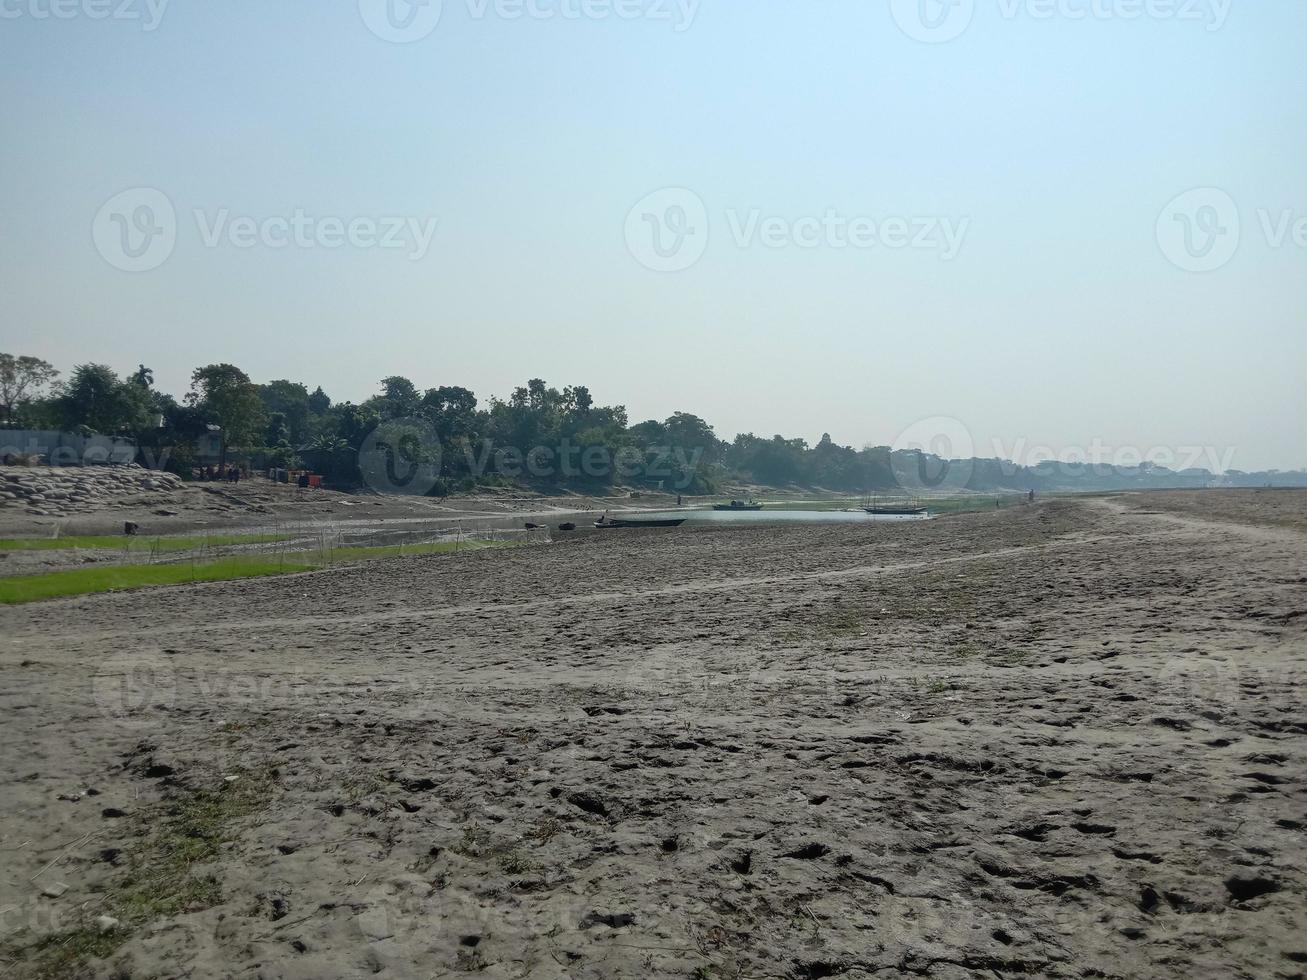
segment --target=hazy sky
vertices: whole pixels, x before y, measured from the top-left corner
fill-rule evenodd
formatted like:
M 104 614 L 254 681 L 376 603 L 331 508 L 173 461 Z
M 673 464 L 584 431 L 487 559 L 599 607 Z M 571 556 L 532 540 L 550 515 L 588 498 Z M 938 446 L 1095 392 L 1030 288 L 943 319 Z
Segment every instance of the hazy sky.
M 1307 61 L 1307 5 L 1298 0 L 864 0 L 533 0 L 451 0 L 414 8 L 401 1 L 0 0 L 0 350 L 44 356 L 65 371 L 84 360 L 154 367 L 159 385 L 182 394 L 194 365 L 231 360 L 259 381 L 282 377 L 322 384 L 334 399 L 362 400 L 389 373 L 503 396 L 530 377 L 589 386 L 599 402 L 625 402 L 634 421 L 692 410 L 729 437 L 742 430 L 884 445 L 923 418 L 958 419 L 981 455 L 1209 445 L 1239 468 L 1307 466 Z

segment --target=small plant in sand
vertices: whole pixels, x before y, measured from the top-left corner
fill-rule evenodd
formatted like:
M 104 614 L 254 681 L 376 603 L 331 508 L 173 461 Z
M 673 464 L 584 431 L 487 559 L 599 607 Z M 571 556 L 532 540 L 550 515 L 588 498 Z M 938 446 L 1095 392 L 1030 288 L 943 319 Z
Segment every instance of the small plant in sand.
M 491 840 L 491 835 L 489 830 L 473 822 L 467 822 L 462 829 L 460 840 L 450 848 L 456 852 L 471 857 L 480 856 Z
M 969 660 L 981 658 L 984 654 L 983 649 L 977 644 L 970 642 L 964 642 L 953 646 L 949 648 L 948 653 L 953 659 L 960 660 Z
M 373 774 L 357 774 L 346 778 L 343 784 L 347 798 L 351 804 L 355 804 L 379 791 L 386 782 L 381 775 Z
M 1010 647 L 1000 647 L 989 652 L 985 658 L 988 663 L 1001 666 L 1017 665 L 1025 661 L 1030 655 L 1029 651 L 1021 650 Z
M 865 616 L 863 610 L 856 606 L 842 604 L 834 607 L 824 613 L 815 625 L 813 632 L 816 638 L 831 640 L 849 638 L 864 635 L 866 631 L 865 626 Z
M 513 846 L 506 846 L 495 850 L 495 859 L 500 868 L 507 874 L 514 875 L 520 875 L 529 873 L 538 869 L 539 865 L 521 848 Z
M 527 839 L 543 844 L 553 839 L 562 828 L 561 822 L 555 817 L 551 815 L 546 815 L 539 818 L 526 835 Z
M 186 912 L 212 907 L 223 899 L 220 884 L 215 875 L 195 873 L 195 868 L 216 858 L 226 843 L 234 838 L 235 822 L 267 805 L 274 791 L 275 777 L 270 769 L 237 772 L 214 788 L 181 789 L 156 809 L 137 815 L 138 842 L 127 855 L 125 876 L 112 884 L 98 907 L 105 919 L 41 937 L 27 945 L 11 940 L 0 947 L 8 966 L 20 961 L 24 969 L 19 975 L 48 978 L 79 975 L 88 959 L 110 957 L 139 927 Z

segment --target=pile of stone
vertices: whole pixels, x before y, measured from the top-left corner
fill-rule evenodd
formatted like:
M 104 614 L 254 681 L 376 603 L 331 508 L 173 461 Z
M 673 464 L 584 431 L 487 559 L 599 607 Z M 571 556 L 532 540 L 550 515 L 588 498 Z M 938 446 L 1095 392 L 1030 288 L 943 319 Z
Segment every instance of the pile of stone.
M 156 502 L 159 497 L 173 494 L 184 488 L 180 478 L 170 473 L 146 469 L 133 464 L 74 467 L 0 467 L 0 508 L 20 508 L 30 515 L 55 516 L 115 506 L 137 506 Z

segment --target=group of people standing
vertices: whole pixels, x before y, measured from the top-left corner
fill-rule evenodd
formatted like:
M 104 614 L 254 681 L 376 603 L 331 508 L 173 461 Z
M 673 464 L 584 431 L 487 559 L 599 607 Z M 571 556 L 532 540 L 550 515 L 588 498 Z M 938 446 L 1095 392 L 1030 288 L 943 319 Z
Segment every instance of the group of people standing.
M 212 482 L 225 480 L 230 483 L 239 483 L 243 475 L 242 470 L 235 466 L 229 466 L 225 470 L 221 467 L 215 467 L 210 465 L 202 468 L 199 472 L 200 481 Z

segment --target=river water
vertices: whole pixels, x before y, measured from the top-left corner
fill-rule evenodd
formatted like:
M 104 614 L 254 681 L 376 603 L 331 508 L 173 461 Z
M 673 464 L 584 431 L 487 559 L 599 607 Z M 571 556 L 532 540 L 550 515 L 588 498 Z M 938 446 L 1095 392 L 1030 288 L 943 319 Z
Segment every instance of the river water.
M 868 523 L 918 521 L 930 519 L 928 515 L 873 515 L 860 510 L 847 511 L 795 510 L 766 509 L 758 511 L 683 510 L 660 512 L 618 513 L 611 515 L 623 521 L 634 523 L 642 521 L 685 518 L 687 524 L 714 523 Z

